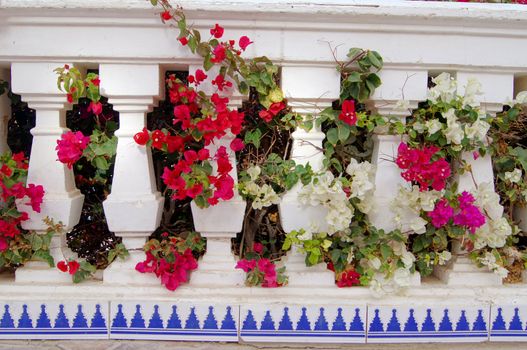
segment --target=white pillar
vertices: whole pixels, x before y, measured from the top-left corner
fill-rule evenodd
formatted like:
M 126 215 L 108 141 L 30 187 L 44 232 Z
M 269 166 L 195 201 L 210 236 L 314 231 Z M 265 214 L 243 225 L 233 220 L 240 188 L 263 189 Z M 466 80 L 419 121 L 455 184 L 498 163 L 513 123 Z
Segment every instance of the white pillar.
M 146 126 L 146 114 L 153 106 L 155 101 L 160 98 L 162 90 L 158 65 L 120 64 L 101 64 L 99 70 L 101 82 L 101 94 L 108 97 L 108 101 L 119 114 L 120 127 L 116 134 L 118 141 L 111 193 L 103 203 L 109 230 L 114 232 L 123 239 L 123 243 L 130 252 L 130 257 L 124 261 L 116 261 L 104 271 L 104 284 L 160 284 L 153 274 L 142 274 L 134 270 L 136 264 L 145 259 L 143 247 L 147 238 L 159 225 L 162 214 L 164 199 L 156 189 L 154 172 L 150 148 L 136 144 L 133 139 L 134 135 Z
M 62 133 L 69 131 L 65 126 L 65 107 L 67 103 L 66 94 L 57 89 L 57 77 L 53 70 L 64 63 L 50 63 L 46 62 L 32 63 L 16 63 L 12 64 L 11 68 L 13 92 L 21 95 L 23 100 L 27 102 L 29 107 L 36 110 L 36 126 L 31 131 L 33 138 L 28 172 L 27 183 L 44 186 L 45 194 L 40 213 L 36 213 L 26 206 L 19 205 L 20 209 L 30 213 L 30 219 L 22 224 L 24 229 L 33 230 L 42 233 L 47 229 L 42 220 L 48 216 L 57 222 L 61 221 L 64 225 L 66 232 L 79 222 L 84 197 L 75 186 L 73 170 L 58 161 L 55 148 Z M 71 282 L 71 277 L 54 268 L 50 268 L 46 263 L 32 262 L 23 267 L 16 270 L 16 282 Z M 60 235 L 55 235 L 51 243 L 51 253 L 56 263 L 64 258 L 61 249 L 65 242 Z
M 284 94 L 293 110 L 303 115 L 316 115 L 325 108 L 331 106 L 332 102 L 340 97 L 340 75 L 334 67 L 300 66 L 284 66 L 282 70 L 282 87 Z M 317 225 L 321 232 L 327 231 L 328 227 L 326 220 L 327 209 L 321 206 L 317 207 L 299 204 L 298 195 L 302 185 L 299 183 L 283 196 L 279 206 L 280 218 L 282 227 L 286 233 L 304 228 L 309 229 L 312 223 Z M 328 271 L 325 264 L 319 264 L 308 268 L 305 263 L 305 257 L 295 246 L 283 260 L 286 267 L 286 272 L 289 277 L 289 286 L 296 287 L 308 286 L 327 287 L 335 286 L 334 272 Z M 292 133 L 293 143 L 291 157 L 298 164 L 310 164 L 315 172 L 322 170 L 324 156 L 322 146 L 325 134 L 314 126 L 309 132 L 299 128 Z
M 11 113 L 11 102 L 8 96 L 7 90 L 0 97 L 0 154 L 3 154 L 9 150 L 9 147 L 7 143 L 8 123 Z M 2 80 L 8 82 L 10 85 L 10 75 L 8 69 L 0 69 L 0 81 Z
M 485 268 L 479 268 L 467 257 L 467 252 L 463 250 L 459 242 L 454 242 L 452 251 L 453 257 L 449 264 L 445 266 L 436 266 L 433 273 L 448 285 L 465 285 L 478 286 L 501 285 L 503 281 L 499 276 Z M 514 80 L 513 74 L 477 73 L 459 71 L 457 75 L 458 89 L 458 95 L 464 95 L 466 85 L 471 78 L 477 79 L 481 85 L 483 95 L 476 97 L 481 104 L 482 109 L 492 114 L 501 111 L 503 103 L 512 100 L 513 96 Z M 474 191 L 479 184 L 487 182 L 494 186 L 494 178 L 492 162 L 490 155 L 474 159 L 472 152 L 463 153 L 462 159 L 471 167 L 472 171 L 456 176 L 455 180 L 458 184 L 458 193 Z
M 246 203 L 239 195 L 235 188 L 233 198 L 227 201 L 221 201 L 216 205 L 205 208 L 199 208 L 193 200 L 191 206 L 195 230 L 208 240 L 206 252 L 198 264 L 198 269 L 191 274 L 190 284 L 194 286 L 239 286 L 245 283 L 245 272 L 235 268 L 236 260 L 231 249 L 231 239 L 236 237 L 236 234 L 242 230 L 246 207 Z M 229 97 L 228 109 L 236 109 L 241 107 L 244 97 L 238 92 L 233 82 L 233 87 L 225 91 L 219 91 L 210 83 L 218 75 L 218 68 L 214 68 L 205 73 L 209 76 L 196 89 L 210 95 L 216 92 L 222 97 Z M 232 169 L 229 173 L 236 185 L 238 181 L 235 151 L 231 151 L 230 144 L 235 137 L 230 131 L 220 139 L 216 139 L 207 147 L 211 157 L 215 155 L 219 147 L 224 146 L 227 152 Z M 194 74 L 197 69 L 204 69 L 200 66 L 189 66 L 189 74 Z M 212 160 L 213 175 L 217 175 L 217 163 Z
M 398 196 L 399 186 L 410 187 L 409 183 L 401 177 L 401 171 L 394 161 L 397 157 L 399 144 L 404 141 L 401 135 L 388 135 L 382 130 L 375 130 L 372 162 L 376 169 L 372 210 L 367 216 L 375 227 L 389 231 L 396 229 L 395 218 L 396 214 L 391 210 L 391 202 Z M 426 100 L 428 72 L 423 70 L 403 70 L 385 69 L 379 73 L 383 85 L 376 89 L 370 100 L 370 106 L 383 116 L 399 117 L 404 124 L 407 116 L 411 115 L 411 109 L 416 108 L 419 102 Z M 397 110 L 395 104 L 400 100 L 409 101 L 409 110 Z

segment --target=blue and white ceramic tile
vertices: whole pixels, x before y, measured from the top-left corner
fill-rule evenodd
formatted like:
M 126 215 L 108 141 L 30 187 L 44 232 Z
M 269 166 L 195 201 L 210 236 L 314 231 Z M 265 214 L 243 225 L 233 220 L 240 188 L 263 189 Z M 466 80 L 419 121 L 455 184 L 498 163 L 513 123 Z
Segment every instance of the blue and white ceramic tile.
M 241 306 L 240 317 L 240 338 L 247 342 L 296 342 L 319 343 L 365 343 L 366 335 L 366 306 L 334 305 L 282 305 L 278 304 L 270 305 L 254 304 Z
M 367 343 L 396 343 L 419 342 L 478 342 L 487 341 L 489 336 L 489 305 L 470 305 L 464 306 L 447 304 L 443 306 L 435 305 L 428 307 L 424 305 L 416 305 L 415 307 L 403 306 L 368 306 L 368 328 Z
M 108 303 L 102 303 L 82 301 L 46 302 L 30 301 L 32 302 L 0 302 L 0 339 L 108 339 Z
M 223 304 L 202 304 L 178 302 L 171 303 L 163 302 L 140 302 L 129 301 L 125 302 L 111 302 L 111 316 L 110 339 L 142 339 L 165 340 L 219 341 L 234 342 L 238 341 L 238 328 L 239 306 Z
M 490 340 L 493 341 L 527 341 L 527 305 L 515 305 L 511 304 L 509 305 L 493 305 L 491 309 Z

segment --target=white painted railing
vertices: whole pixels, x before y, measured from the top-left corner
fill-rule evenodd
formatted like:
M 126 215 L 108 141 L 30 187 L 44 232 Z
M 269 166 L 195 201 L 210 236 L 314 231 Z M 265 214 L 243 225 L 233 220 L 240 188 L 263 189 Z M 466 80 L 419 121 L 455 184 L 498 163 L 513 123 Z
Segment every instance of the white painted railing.
M 460 258 L 450 270 L 438 273 L 442 280 L 430 278 L 398 295 L 375 299 L 367 288 L 338 289 L 328 272 L 302 266 L 300 253 L 292 251 L 285 262 L 290 274 L 290 286 L 272 290 L 245 287 L 235 268 L 229 240 L 240 228 L 238 211 L 246 206 L 241 200 L 200 214 L 204 219 L 195 225 L 209 240 L 209 248 L 192 282 L 173 293 L 163 289 L 153 277 L 137 274 L 133 268 L 140 257 L 135 251 L 127 262 L 116 262 L 105 271 L 103 281 L 90 281 L 73 286 L 65 275 L 33 262 L 18 270 L 15 278 L 2 276 L 0 283 L 0 338 L 104 338 L 179 339 L 267 341 L 348 342 L 475 341 L 526 339 L 527 285 L 506 285 Z M 483 84 L 482 105 L 492 113 L 527 85 L 527 6 L 393 1 L 332 1 L 330 5 L 306 1 L 180 1 L 196 28 L 204 31 L 219 21 L 233 39 L 245 34 L 257 43 L 247 49 L 247 56 L 267 56 L 282 66 L 282 88 L 294 110 L 308 114 L 314 104 L 322 108 L 338 97 L 339 79 L 330 47 L 340 46 L 336 57 L 343 60 L 347 47 L 361 47 L 379 51 L 386 61 L 381 76 L 383 83 L 371 99 L 370 106 L 383 114 L 393 114 L 393 104 L 404 97 L 414 107 L 426 98 L 428 77 L 444 70 L 456 75 L 460 86 L 473 76 Z M 136 146 L 131 137 L 145 125 L 146 114 L 161 96 L 162 71 L 170 69 L 194 70 L 199 61 L 180 46 L 173 31 L 162 24 L 147 0 L 46 1 L 42 0 L 0 0 L 0 78 L 10 79 L 14 91 L 37 112 L 28 182 L 42 184 L 47 191 L 42 213 L 62 221 L 68 229 L 78 223 L 83 197 L 74 185 L 72 171 L 56 160 L 55 144 L 65 127 L 64 112 L 69 108 L 65 96 L 57 90 L 53 69 L 66 63 L 86 68 L 99 68 L 102 93 L 120 114 L 119 140 L 112 192 L 103 205 L 110 228 L 130 248 L 140 248 L 159 224 L 163 200 L 155 187 L 150 150 Z M 370 218 L 378 228 L 393 229 L 393 216 L 388 205 L 400 180 L 399 170 L 385 158 L 394 155 L 401 138 L 379 133 L 375 139 L 373 163 L 377 164 L 375 209 Z M 312 164 L 320 156 L 300 141 L 308 139 L 316 146 L 325 138 L 319 130 L 308 133 L 298 130 L 293 133 L 295 160 L 304 161 L 307 153 Z M 281 202 L 283 216 L 285 230 L 292 230 L 310 214 L 298 210 L 295 191 L 291 191 Z M 0 99 L 0 152 L 6 148 L 5 125 L 10 103 L 4 97 Z M 491 160 L 483 158 L 477 164 L 481 178 L 492 177 Z M 62 261 L 61 237 L 54 238 L 53 256 Z M 33 216 L 26 227 L 42 231 L 41 217 Z M 49 320 L 52 330 L 44 328 L 46 316 Z M 222 222 L 206 225 L 211 217 Z M 33 329 L 24 328 L 30 318 Z M 58 321 L 69 319 L 67 327 Z M 14 322 L 10 329 L 9 316 Z

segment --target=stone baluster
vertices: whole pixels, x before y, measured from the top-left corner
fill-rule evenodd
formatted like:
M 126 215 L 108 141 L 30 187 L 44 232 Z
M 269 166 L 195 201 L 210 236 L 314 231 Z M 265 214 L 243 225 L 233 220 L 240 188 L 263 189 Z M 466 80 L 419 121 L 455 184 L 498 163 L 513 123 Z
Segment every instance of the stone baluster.
M 147 238 L 159 225 L 162 215 L 164 199 L 156 188 L 151 152 L 150 148 L 138 145 L 132 137 L 146 126 L 146 114 L 153 106 L 155 101 L 160 98 L 162 92 L 159 66 L 154 64 L 101 64 L 99 70 L 101 82 L 101 94 L 108 97 L 108 101 L 119 114 L 120 129 L 115 133 L 118 138 L 117 151 L 111 192 L 103 204 L 109 229 L 122 238 L 124 244 L 130 252 L 130 257 L 124 261 L 115 261 L 104 272 L 104 284 L 160 284 L 153 274 L 141 274 L 135 270 L 136 263 L 145 259 L 145 255 L 142 249 Z
M 282 88 L 290 106 L 296 112 L 305 116 L 310 115 L 315 116 L 322 110 L 331 105 L 334 100 L 338 99 L 340 91 L 340 74 L 332 67 L 300 66 L 287 66 L 282 68 Z M 282 227 L 286 233 L 303 229 L 310 229 L 313 225 L 321 232 L 328 231 L 328 226 L 326 221 L 327 209 L 321 206 L 302 205 L 298 200 L 298 194 L 302 186 L 300 182 L 284 195 L 279 206 L 280 218 Z M 322 263 L 308 268 L 305 263 L 305 256 L 299 252 L 297 247 L 293 247 L 283 261 L 286 266 L 289 279 L 289 286 L 296 287 L 314 286 L 321 287 L 329 287 L 334 286 L 334 274 L 326 269 L 326 265 Z M 322 171 L 324 155 L 322 147 L 325 134 L 318 128 L 314 127 L 309 131 L 298 128 L 292 133 L 293 143 L 291 151 L 291 158 L 298 164 L 310 164 L 314 171 Z
M 246 206 L 246 202 L 241 198 L 235 188 L 233 199 L 226 201 L 221 201 L 216 205 L 205 208 L 200 208 L 192 201 L 191 206 L 195 230 L 207 239 L 207 249 L 205 254 L 199 262 L 198 270 L 194 271 L 191 276 L 190 284 L 204 286 L 238 286 L 244 284 L 245 277 L 243 271 L 235 269 L 236 261 L 231 248 L 231 241 L 242 229 Z M 234 86 L 220 93 L 211 82 L 217 75 L 219 70 L 216 66 L 207 72 L 208 78 L 200 84 L 197 89 L 203 91 L 208 95 L 218 92 L 223 97 L 229 97 L 228 108 L 235 109 L 241 107 L 244 98 Z M 230 132 L 220 139 L 216 139 L 207 148 L 212 158 L 215 155 L 219 147 L 224 146 L 229 156 L 229 160 L 233 167 L 229 174 L 234 180 L 234 184 L 238 181 L 235 152 L 231 151 L 230 144 L 235 137 Z M 203 69 L 202 66 L 195 66 L 191 65 L 188 73 L 193 74 L 198 69 Z M 213 175 L 217 174 L 217 163 L 212 161 Z
M 434 272 L 436 276 L 449 285 L 466 285 L 477 286 L 502 285 L 501 277 L 485 268 L 478 268 L 469 258 L 459 242 L 454 242 L 452 249 L 453 257 L 449 264 L 445 266 L 437 266 Z M 458 94 L 464 96 L 465 88 L 471 78 L 477 79 L 481 85 L 483 94 L 476 97 L 484 110 L 491 114 L 501 111 L 503 103 L 512 100 L 513 94 L 514 78 L 513 74 L 477 73 L 459 71 L 457 74 Z M 469 152 L 462 155 L 463 160 L 471 167 L 472 171 L 456 176 L 455 180 L 458 184 L 458 192 L 473 191 L 482 183 L 490 183 L 494 189 L 494 178 L 492 162 L 490 154 L 476 158 Z M 503 214 L 503 208 L 495 208 L 498 212 L 493 215 L 499 215 Z
M 34 230 L 39 233 L 44 233 L 47 227 L 43 219 L 50 216 L 56 223 L 62 222 L 66 232 L 79 222 L 84 197 L 75 186 L 73 171 L 57 160 L 57 152 L 55 148 L 62 134 L 68 130 L 65 126 L 65 108 L 68 104 L 66 94 L 58 90 L 56 82 L 57 78 L 53 70 L 64 63 L 50 63 L 46 62 L 32 63 L 26 63 L 16 62 L 11 65 L 12 88 L 13 92 L 20 94 L 29 107 L 36 110 L 36 125 L 31 131 L 33 136 L 27 182 L 43 186 L 45 191 L 44 199 L 40 213 L 35 213 L 26 205 L 19 205 L 19 209 L 29 213 L 30 219 L 22 223 L 23 229 Z M 46 262 L 30 262 L 22 268 L 16 270 L 16 281 L 24 283 L 36 282 L 55 283 L 64 283 L 71 282 L 71 277 L 55 268 L 49 268 Z M 56 234 L 52 239 L 50 251 L 56 263 L 64 258 L 62 251 L 65 235 Z
M 3 154 L 9 150 L 7 142 L 8 122 L 11 114 L 11 110 L 10 106 L 11 102 L 8 96 L 7 90 L 0 97 L 0 154 Z M 10 77 L 9 70 L 5 69 L 0 69 L 0 81 L 6 81 L 9 85 L 10 81 Z
M 390 207 L 393 199 L 397 197 L 400 186 L 409 187 L 409 183 L 401 177 L 401 171 L 394 161 L 397 156 L 399 144 L 403 141 L 403 137 L 399 135 L 391 135 L 379 128 L 373 136 L 374 146 L 372 157 L 372 164 L 376 166 L 375 187 L 372 209 L 368 217 L 375 227 L 386 231 L 390 231 L 396 228 L 395 215 Z M 417 107 L 418 102 L 426 100 L 428 73 L 423 70 L 401 70 L 385 69 L 379 73 L 383 85 L 376 89 L 369 102 L 370 107 L 383 116 L 388 116 L 400 118 L 402 122 L 411 114 L 411 110 Z M 407 109 L 396 109 L 396 103 L 401 100 L 408 102 Z

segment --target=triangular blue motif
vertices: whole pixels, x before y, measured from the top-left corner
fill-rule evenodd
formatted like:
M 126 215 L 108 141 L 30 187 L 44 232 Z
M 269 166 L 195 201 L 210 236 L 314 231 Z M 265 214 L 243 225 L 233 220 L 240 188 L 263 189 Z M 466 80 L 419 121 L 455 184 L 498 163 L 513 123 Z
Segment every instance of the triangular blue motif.
M 62 305 L 59 305 L 59 312 L 56 319 L 55 318 L 55 323 L 54 328 L 69 328 L 69 321 L 66 316 L 64 312 L 64 305 L 60 304 Z
M 414 314 L 414 309 L 410 309 L 409 311 L 410 315 L 404 326 L 404 332 L 417 332 L 418 330 L 418 325 L 415 319 Z
M 431 309 L 427 309 L 427 315 L 422 325 L 422 329 L 420 330 L 423 332 L 434 332 L 436 331 L 435 324 L 432 318 L 431 313 Z
M 231 312 L 231 307 L 229 306 L 227 306 L 227 312 L 225 317 L 223 321 L 222 320 L 221 329 L 224 330 L 235 330 L 236 328 L 236 324 Z
M 94 316 L 92 317 L 91 324 L 91 328 L 107 328 L 106 323 L 106 321 L 101 312 L 101 306 L 98 304 L 95 305 L 96 310 Z M 122 311 L 120 308 L 119 310 L 124 321 L 124 325 L 121 327 L 126 327 L 126 320 L 124 319 L 124 315 L 122 315 Z
M 185 329 L 200 329 L 199 321 L 195 313 L 195 307 L 191 307 L 191 311 L 188 318 L 185 323 Z
M 36 328 L 51 328 L 51 322 L 47 314 L 46 309 L 46 307 L 43 303 L 41 306 L 41 312 L 37 321 Z
M 141 307 L 138 303 L 136 306 L 136 311 L 133 318 L 132 317 L 130 328 L 145 328 L 145 321 L 143 318 L 141 311 Z
M 337 311 L 337 315 L 335 320 L 332 325 L 332 331 L 346 331 L 346 324 L 342 315 L 342 308 L 338 308 Z
M 268 310 L 265 315 L 260 328 L 262 330 L 275 330 L 275 325 L 270 313 L 270 311 Z
M 485 331 L 487 330 L 487 326 L 485 321 L 483 317 L 482 310 L 478 310 L 478 315 L 473 325 L 473 331 Z
M 316 331 L 325 331 L 329 330 L 328 323 L 326 320 L 324 313 L 324 308 L 321 307 L 319 316 L 315 324 L 314 329 Z
M 369 332 L 384 332 L 384 326 L 382 322 L 381 321 L 379 314 L 379 309 L 375 309 L 374 314 L 375 312 L 375 315 L 371 323 L 370 322 Z
M 154 305 L 154 312 L 149 322 L 148 328 L 153 329 L 163 329 L 163 322 L 160 316 L 159 311 L 159 307 L 158 305 Z
M 253 311 L 249 310 L 248 311 L 246 318 L 243 323 L 242 328 L 244 330 L 257 330 L 257 325 L 252 312 Z
M 279 323 L 278 330 L 286 331 L 287 330 L 293 330 L 293 326 L 288 312 L 290 308 L 286 307 L 284 309 L 284 313 L 280 322 Z
M 446 332 L 446 331 L 450 332 L 453 331 L 452 324 L 448 314 L 448 309 L 444 309 L 444 315 L 441 322 L 440 322 L 438 331 L 442 332 Z
M 73 322 L 72 328 L 88 328 L 87 320 L 86 319 L 83 313 L 81 304 L 78 305 L 78 310 L 74 319 Z
M 32 320 L 31 320 L 27 311 L 27 305 L 23 305 L 23 311 L 19 320 L 18 321 L 18 327 L 16 328 L 33 328 Z
M 523 330 L 522 322 L 519 316 L 519 310 L 520 309 L 516 308 L 514 310 L 514 315 L 509 325 L 509 330 Z
M 400 324 L 397 317 L 397 311 L 398 310 L 394 309 L 392 311 L 392 316 L 387 326 L 386 332 L 399 332 L 401 331 Z
M 123 305 L 122 304 L 118 304 L 118 311 L 112 322 L 112 328 L 126 328 L 127 326 L 127 321 L 122 310 L 123 309 Z
M 299 330 L 306 331 L 310 331 L 311 329 L 311 325 L 307 317 L 307 313 L 306 315 L 307 310 L 304 306 L 302 309 L 302 314 L 298 322 L 297 321 L 296 330 L 299 331 Z
M 214 308 L 211 306 L 209 306 L 209 311 L 207 317 L 204 322 L 203 329 L 218 329 L 218 325 L 214 315 Z
M 173 304 L 172 309 L 173 310 L 167 324 L 167 328 L 174 329 L 180 329 L 182 328 L 181 321 L 178 315 L 177 310 L 177 306 Z
M 4 308 L 5 308 L 5 311 L 3 316 L 1 320 L 0 321 L 0 328 L 15 328 L 14 323 L 14 321 L 11 316 L 9 309 L 9 305 L 6 304 Z
M 497 309 L 498 313 L 492 325 L 492 330 L 506 330 L 506 326 L 505 322 L 503 318 L 502 312 L 502 308 L 499 308 Z
M 350 326 L 350 331 L 364 332 L 364 324 L 361 319 L 360 314 L 360 310 L 361 309 L 357 308 L 355 310 L 355 315 Z
M 468 321 L 466 317 L 466 311 L 462 309 L 460 318 L 458 321 L 456 325 L 456 331 L 470 331 L 470 327 Z

